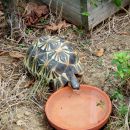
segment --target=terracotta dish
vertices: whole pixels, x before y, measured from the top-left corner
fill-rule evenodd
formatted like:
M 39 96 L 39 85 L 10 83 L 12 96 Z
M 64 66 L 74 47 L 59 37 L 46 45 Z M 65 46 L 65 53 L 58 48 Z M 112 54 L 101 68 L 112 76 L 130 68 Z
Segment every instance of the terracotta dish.
M 109 117 L 111 113 L 112 107 L 111 102 L 107 94 L 98 88 L 92 86 L 82 85 L 81 84 L 80 90 L 76 91 L 78 92 L 73 91 L 70 87 L 65 87 L 61 89 L 60 89 L 51 95 L 46 104 L 45 109 L 46 114 L 49 121 L 53 127 L 57 130 L 98 130 L 105 125 L 105 124 L 108 120 Z

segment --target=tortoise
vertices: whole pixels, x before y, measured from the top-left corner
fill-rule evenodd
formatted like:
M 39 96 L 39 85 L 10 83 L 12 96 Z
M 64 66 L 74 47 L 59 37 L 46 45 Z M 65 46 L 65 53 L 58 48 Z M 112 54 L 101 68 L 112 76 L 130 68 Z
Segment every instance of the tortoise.
M 47 79 L 50 87 L 53 87 L 53 89 L 58 89 L 59 87 L 63 87 L 68 84 L 69 86 L 70 84 L 73 89 L 74 90 L 78 90 L 80 87 L 79 80 L 77 79 L 82 79 L 77 77 L 82 77 L 83 73 L 83 67 L 81 63 L 77 53 L 73 48 L 71 44 L 71 42 L 67 41 L 60 37 L 54 36 L 42 36 L 38 38 L 37 38 L 29 48 L 27 51 L 24 61 L 24 64 L 25 66 L 28 70 L 33 75 L 41 79 L 43 78 L 43 77 Z

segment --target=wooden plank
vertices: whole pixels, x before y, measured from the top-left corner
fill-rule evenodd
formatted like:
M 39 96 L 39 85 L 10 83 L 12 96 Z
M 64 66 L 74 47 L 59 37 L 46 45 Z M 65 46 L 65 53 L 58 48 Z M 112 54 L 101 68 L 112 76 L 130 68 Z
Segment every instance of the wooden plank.
M 63 8 L 62 13 L 63 18 L 64 18 L 69 21 L 76 25 L 80 25 L 82 22 L 80 11 L 80 0 L 40 0 L 43 2 L 47 4 L 48 6 L 50 3 L 50 7 L 53 12 L 56 12 L 56 9 L 58 14 L 59 14 L 61 10 L 61 6 Z
M 83 26 L 86 32 L 89 31 L 88 28 L 89 23 L 88 22 L 88 16 L 85 15 L 81 15 L 82 25 L 82 28 Z M 88 2 L 85 0 L 80 0 L 80 10 L 81 14 L 84 12 L 87 12 L 88 11 L 87 4 Z
M 80 0 L 40 0 L 43 2 L 49 5 L 50 1 L 51 2 L 50 7 L 53 12 L 56 12 L 56 9 L 58 14 L 59 14 L 61 10 L 61 7 L 63 7 L 62 15 L 64 19 L 65 19 L 74 24 L 79 26 L 82 25 L 82 20 L 81 11 Z M 86 6 L 87 6 L 89 14 L 91 15 L 89 16 L 88 17 L 88 25 L 86 25 L 88 29 L 89 30 L 97 25 L 107 18 L 111 16 L 113 14 L 117 12 L 120 8 L 118 8 L 113 4 L 112 0 L 102 0 L 104 1 L 97 4 L 99 5 L 95 8 L 93 8 L 91 4 L 88 2 Z M 123 4 L 122 5 L 123 7 L 129 4 L 130 3 L 129 0 L 123 0 Z
M 90 14 L 89 18 L 88 16 L 89 25 L 89 29 L 90 29 L 94 27 L 100 23 L 104 20 L 111 16 L 113 14 L 117 12 L 117 10 L 118 12 L 120 8 L 117 7 L 110 1 L 107 0 L 105 1 L 96 8 L 94 9 L 91 8 L 89 4 L 88 7 L 89 5 L 88 9 L 89 8 L 88 10 Z M 129 4 L 130 2 L 129 0 L 123 0 L 122 6 L 124 7 L 125 6 Z

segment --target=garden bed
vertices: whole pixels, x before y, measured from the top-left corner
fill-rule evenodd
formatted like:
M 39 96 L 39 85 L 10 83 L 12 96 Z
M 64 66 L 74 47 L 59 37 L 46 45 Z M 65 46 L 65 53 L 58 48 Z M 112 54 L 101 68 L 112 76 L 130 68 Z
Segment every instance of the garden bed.
M 62 16 L 67 20 L 72 23 L 79 26 L 83 26 L 88 30 L 92 29 L 93 28 L 100 23 L 113 14 L 121 9 L 122 8 L 117 7 L 113 2 L 114 1 L 108 0 L 104 0 L 100 2 L 94 3 L 89 3 L 92 1 L 78 0 L 44 0 L 40 0 L 42 1 L 50 6 L 50 8 L 53 12 Z M 123 0 L 122 3 L 121 7 L 124 7 L 129 4 L 129 0 Z M 96 3 L 96 7 L 95 5 Z

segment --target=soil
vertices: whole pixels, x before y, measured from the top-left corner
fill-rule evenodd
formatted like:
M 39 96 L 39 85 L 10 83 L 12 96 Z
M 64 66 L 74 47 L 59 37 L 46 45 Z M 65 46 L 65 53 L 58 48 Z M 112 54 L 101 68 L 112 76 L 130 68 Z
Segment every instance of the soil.
M 24 67 L 22 58 L 17 58 L 11 57 L 8 53 L 4 53 L 6 54 L 0 55 L 0 130 L 54 130 L 49 124 L 44 113 L 44 108 L 45 102 L 38 102 L 28 98 L 28 94 L 31 90 L 31 86 L 28 86 L 27 83 L 32 80 L 32 77 L 27 75 L 26 71 Z M 128 32 L 123 34 L 116 33 L 112 31 L 108 33 L 110 30 L 104 28 L 98 33 L 96 32 L 103 27 L 96 28 L 92 34 L 92 38 L 88 40 L 88 38 L 82 39 L 80 34 L 76 34 L 73 30 L 73 28 L 71 28 L 66 31 L 61 32 L 60 36 L 63 36 L 69 40 L 74 42 L 74 46 L 78 49 L 78 51 L 81 56 L 81 60 L 84 65 L 85 69 L 84 70 L 84 74 L 82 83 L 96 86 L 107 92 L 110 96 L 110 91 L 111 91 L 118 86 L 118 81 L 114 79 L 112 73 L 115 69 L 115 67 L 111 65 L 111 61 L 114 53 L 121 51 L 130 50 L 130 21 L 126 21 L 127 25 L 120 29 L 119 27 L 119 32 Z M 25 44 L 21 49 L 20 45 L 14 42 L 10 42 L 8 39 L 2 38 L 0 40 L 0 46 L 1 50 L 6 51 L 18 51 L 24 54 L 29 46 Z M 102 48 L 104 49 L 104 53 L 100 57 L 96 56 L 96 52 Z M 119 129 L 117 128 L 113 128 L 113 130 Z M 104 130 L 108 130 L 105 127 Z M 126 15 L 124 13 L 124 18 Z M 102 33 L 103 31 L 104 35 Z M 107 37 L 106 35 L 107 32 Z

